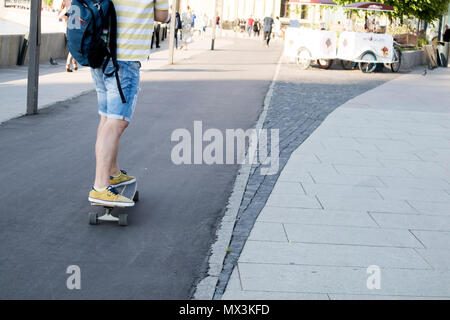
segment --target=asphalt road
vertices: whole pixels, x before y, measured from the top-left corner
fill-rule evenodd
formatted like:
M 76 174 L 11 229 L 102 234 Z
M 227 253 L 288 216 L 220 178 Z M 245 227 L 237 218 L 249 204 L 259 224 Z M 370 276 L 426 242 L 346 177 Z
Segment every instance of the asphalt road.
M 0 299 L 22 298 L 35 299 L 184 299 L 191 297 L 195 283 L 204 275 L 210 246 L 214 239 L 216 226 L 223 213 L 238 169 L 238 165 L 174 165 L 170 156 L 175 143 L 169 138 L 175 129 L 184 128 L 192 132 L 194 120 L 203 120 L 203 129 L 216 128 L 221 130 L 253 127 L 261 110 L 264 97 L 272 78 L 281 49 L 278 45 L 267 49 L 258 41 L 236 40 L 233 46 L 218 51 L 199 54 L 175 66 L 158 71 L 142 73 L 141 93 L 134 118 L 122 141 L 119 160 L 122 167 L 137 177 L 141 201 L 129 210 L 129 227 L 120 227 L 113 223 L 104 223 L 98 226 L 88 226 L 88 211 L 102 211 L 90 206 L 87 198 L 94 176 L 94 147 L 97 122 L 96 95 L 91 93 L 44 110 L 38 115 L 11 120 L 0 125 L 1 202 L 0 207 Z M 67 275 L 66 270 L 69 265 L 78 265 L 81 271 L 81 290 L 68 290 L 66 286 Z

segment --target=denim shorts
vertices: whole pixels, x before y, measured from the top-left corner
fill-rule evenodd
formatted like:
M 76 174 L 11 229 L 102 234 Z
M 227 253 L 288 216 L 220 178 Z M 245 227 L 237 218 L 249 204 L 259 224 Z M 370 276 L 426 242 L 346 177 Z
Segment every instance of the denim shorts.
M 112 61 L 110 61 L 105 70 L 105 74 L 103 73 L 102 68 L 91 69 L 92 77 L 96 87 L 98 102 L 98 113 L 102 116 L 109 118 L 130 121 L 134 112 L 135 107 L 139 90 L 140 76 L 140 69 L 141 65 L 139 61 L 118 61 L 119 69 L 119 77 L 122 90 L 127 103 L 123 103 L 118 89 L 115 75 L 109 76 L 104 75 L 110 73 L 115 70 Z

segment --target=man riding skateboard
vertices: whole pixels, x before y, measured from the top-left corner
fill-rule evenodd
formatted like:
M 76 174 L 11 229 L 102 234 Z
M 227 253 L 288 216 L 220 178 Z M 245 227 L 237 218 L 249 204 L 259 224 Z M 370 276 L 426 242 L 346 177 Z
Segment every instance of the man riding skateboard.
M 96 88 L 98 100 L 98 110 L 100 117 L 95 147 L 96 163 L 96 171 L 94 184 L 89 194 L 89 201 L 105 205 L 126 207 L 134 205 L 134 201 L 120 194 L 115 187 L 130 184 L 136 182 L 136 178 L 127 174 L 124 170 L 120 169 L 117 158 L 118 154 L 120 138 L 130 122 L 135 108 L 139 89 L 141 61 L 147 60 L 150 52 L 150 45 L 152 37 L 154 21 L 167 22 L 168 18 L 168 0 L 153 0 L 139 1 L 113 0 L 117 14 L 117 59 L 119 67 L 119 76 L 122 89 L 126 102 L 122 101 L 115 77 L 107 76 L 114 68 L 113 61 L 109 62 L 103 73 L 102 68 L 91 68 L 91 72 Z

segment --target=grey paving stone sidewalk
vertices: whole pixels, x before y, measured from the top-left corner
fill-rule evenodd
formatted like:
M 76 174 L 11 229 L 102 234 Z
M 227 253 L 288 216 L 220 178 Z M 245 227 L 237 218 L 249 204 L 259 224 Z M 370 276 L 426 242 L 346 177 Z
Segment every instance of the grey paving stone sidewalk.
M 262 209 L 233 271 L 222 299 L 385 299 L 450 298 L 450 105 L 450 69 L 439 69 L 424 75 L 411 73 L 397 78 L 350 100 L 325 117 L 338 101 L 330 99 L 327 108 L 314 119 L 327 118 L 290 156 L 267 201 L 261 204 Z M 379 267 L 379 289 L 368 286 L 369 266 Z M 308 91 L 298 93 L 292 86 L 300 108 L 315 94 Z M 280 113 L 287 103 L 280 103 L 277 108 Z M 302 112 L 318 113 L 318 109 L 307 109 Z M 332 98 L 335 89 L 329 85 Z M 295 139 L 304 140 L 298 134 Z
M 280 71 L 275 83 L 272 98 L 269 105 L 264 127 L 268 129 L 279 129 L 280 170 L 284 167 L 293 151 L 297 149 L 334 109 L 352 98 L 385 82 L 398 76 L 391 73 L 380 73 L 374 74 L 369 78 L 357 71 L 351 72 L 346 72 L 335 67 L 330 70 L 322 70 L 315 68 L 302 72 L 291 64 L 282 61 Z M 215 299 L 219 299 L 223 293 L 233 268 L 237 261 L 256 219 L 263 208 L 278 178 L 280 171 L 275 175 L 261 175 L 259 165 L 254 165 L 251 170 L 250 175 L 240 207 L 226 258 L 222 270 L 219 274 L 219 285 L 215 294 Z M 300 155 L 297 160 L 303 160 L 312 166 L 321 163 L 320 159 L 314 154 L 309 154 L 304 157 Z M 373 179 L 376 185 L 382 185 L 381 181 Z M 331 172 L 336 173 L 336 169 L 330 168 Z M 295 174 L 305 176 L 300 171 Z M 287 180 L 295 177 L 288 176 Z M 275 189 L 284 188 L 280 186 Z M 268 147 L 270 153 L 270 143 Z M 349 176 L 349 181 L 353 178 Z M 228 242 L 224 247 L 228 246 Z

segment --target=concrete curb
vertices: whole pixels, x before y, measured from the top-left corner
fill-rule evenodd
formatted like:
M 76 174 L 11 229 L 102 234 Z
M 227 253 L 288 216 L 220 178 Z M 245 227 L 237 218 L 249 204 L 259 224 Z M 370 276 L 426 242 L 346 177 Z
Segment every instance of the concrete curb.
M 224 260 L 227 254 L 237 216 L 244 194 L 252 166 L 249 162 L 249 156 L 247 153 L 245 164 L 242 164 L 235 181 L 233 189 L 227 205 L 226 210 L 216 234 L 216 241 L 211 248 L 211 254 L 208 261 L 208 267 L 207 276 L 199 282 L 193 296 L 193 300 L 212 300 L 218 283 Z M 278 60 L 276 69 L 271 83 L 265 97 L 262 111 L 255 126 L 256 130 L 262 129 L 266 118 L 268 109 L 270 105 L 273 94 L 274 87 L 279 73 L 283 57 L 282 53 Z M 252 140 L 249 147 L 250 150 L 258 141 Z

